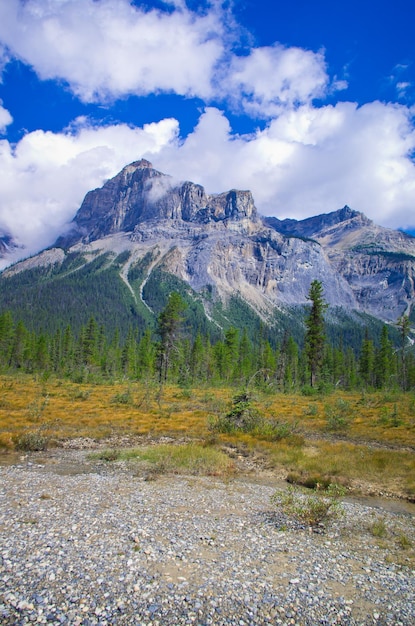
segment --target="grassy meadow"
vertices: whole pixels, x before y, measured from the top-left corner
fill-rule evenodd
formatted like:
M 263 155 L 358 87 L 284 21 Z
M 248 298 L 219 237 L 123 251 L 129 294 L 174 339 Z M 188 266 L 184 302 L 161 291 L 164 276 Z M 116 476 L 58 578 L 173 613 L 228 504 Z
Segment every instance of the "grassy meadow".
M 365 393 L 337 391 L 328 395 L 270 394 L 255 392 L 250 395 L 249 406 L 260 418 L 251 429 L 221 428 L 223 417 L 229 414 L 237 390 L 229 388 L 210 388 L 184 389 L 177 386 L 166 386 L 162 391 L 152 382 L 123 382 L 108 384 L 78 384 L 66 380 L 25 375 L 4 376 L 0 377 L 0 452 L 58 446 L 67 439 L 92 438 L 104 449 L 107 441 L 113 447 L 127 437 L 130 444 L 143 435 L 155 440 L 168 436 L 187 446 L 179 460 L 175 460 L 168 445 L 154 450 L 147 459 L 172 471 L 181 463 L 182 471 L 212 473 L 224 475 L 237 471 L 237 465 L 228 459 L 250 459 L 259 468 L 266 469 L 292 482 L 309 486 L 335 482 L 357 491 L 400 495 L 415 499 L 415 397 L 414 393 L 390 392 Z

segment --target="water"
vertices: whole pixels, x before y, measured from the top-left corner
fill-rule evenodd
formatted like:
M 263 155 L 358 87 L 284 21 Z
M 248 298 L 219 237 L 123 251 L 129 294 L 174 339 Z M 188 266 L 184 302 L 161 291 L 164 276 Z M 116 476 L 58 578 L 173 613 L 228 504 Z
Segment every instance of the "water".
M 87 459 L 86 451 L 72 450 L 55 450 L 43 452 L 0 452 L 0 467 L 10 466 L 33 467 L 43 471 L 47 471 L 62 475 L 72 476 L 81 474 L 100 473 L 109 466 L 101 462 Z M 415 504 L 403 499 L 385 498 L 374 496 L 353 496 L 345 496 L 344 501 L 375 509 L 382 513 L 382 511 L 407 515 L 415 518 Z M 284 480 L 274 478 L 271 473 L 261 474 L 254 473 L 247 476 L 241 475 L 237 476 L 235 480 L 271 486 L 280 489 L 288 488 L 288 484 Z

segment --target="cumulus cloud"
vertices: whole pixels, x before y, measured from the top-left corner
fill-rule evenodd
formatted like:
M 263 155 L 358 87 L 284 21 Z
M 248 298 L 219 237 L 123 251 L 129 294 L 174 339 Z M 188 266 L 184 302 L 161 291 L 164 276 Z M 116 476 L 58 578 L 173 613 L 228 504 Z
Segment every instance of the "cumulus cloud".
M 14 147 L 7 140 L 0 141 L 0 168 L 2 172 L 0 179 L 0 225 L 4 232 L 9 232 L 20 245 L 24 246 L 24 251 L 17 251 L 15 257 L 33 253 L 51 244 L 73 217 L 87 191 L 102 185 L 106 179 L 113 176 L 127 163 L 135 160 L 143 154 L 155 156 L 166 144 L 175 145 L 178 128 L 177 120 L 166 119 L 158 123 L 148 124 L 141 128 L 132 128 L 126 125 L 119 125 L 102 128 L 88 126 L 84 120 L 78 120 L 69 131 L 58 133 L 36 131 L 28 134 Z
M 143 95 L 156 92 L 172 92 L 182 95 L 210 96 L 212 71 L 223 53 L 223 42 L 220 36 L 224 27 L 217 10 L 212 9 L 204 14 L 195 14 L 177 3 L 174 12 L 154 10 L 144 11 L 131 5 L 128 0 L 34 0 L 9 0 L 0 4 L 0 38 L 14 56 L 31 65 L 42 79 L 60 79 L 66 81 L 74 93 L 85 102 L 111 99 L 133 93 Z
M 0 99 L 0 133 L 3 133 L 7 127 L 9 125 L 12 123 L 13 119 L 9 111 L 2 106 L 2 103 Z
M 323 96 L 328 86 L 328 77 L 323 53 L 316 53 L 296 47 L 287 48 L 279 44 L 272 46 L 253 49 L 248 56 L 233 57 L 230 65 L 228 82 L 230 93 L 238 93 L 238 100 L 245 110 L 258 114 L 272 116 L 280 113 L 282 107 L 291 107 L 309 102 L 315 98 Z
M 415 165 L 411 157 L 415 148 L 415 132 L 412 123 L 412 110 L 403 106 L 373 102 L 361 107 L 348 102 L 318 108 L 308 105 L 284 112 L 264 129 L 248 136 L 234 136 L 224 114 L 214 108 L 206 109 L 193 133 L 180 145 L 166 146 L 157 156 L 157 166 L 176 176 L 185 176 L 204 185 L 211 193 L 233 188 L 252 189 L 258 210 L 263 214 L 300 219 L 321 213 L 333 211 L 347 204 L 365 213 L 377 223 L 395 228 L 414 226 Z
M 116 124 L 100 127 L 91 126 L 87 118 L 79 118 L 59 134 L 40 130 L 26 134 L 16 145 L 0 140 L 0 229 L 11 233 L 26 248 L 24 254 L 33 253 L 50 244 L 73 217 L 87 191 L 98 186 L 130 162 L 143 157 L 152 161 L 155 167 L 177 179 L 187 179 L 203 185 L 210 194 L 234 188 L 252 189 L 258 210 L 265 215 L 302 218 L 338 209 L 347 203 L 380 224 L 393 227 L 414 227 L 415 169 L 413 158 L 415 151 L 414 109 L 403 105 L 373 102 L 360 107 L 350 101 L 322 106 L 324 95 L 346 87 L 346 83 L 328 76 L 324 54 L 278 44 L 246 50 L 246 55 L 232 53 L 232 30 L 216 2 L 202 14 L 190 11 L 183 0 L 170 2 L 170 11 L 141 10 L 126 0 L 9 0 L 0 3 L 0 39 L 6 47 L 0 48 L 0 70 L 13 57 L 31 65 L 42 79 L 60 79 L 84 102 L 106 101 L 131 94 L 172 92 L 186 96 L 197 95 L 207 103 L 232 101 L 233 109 L 267 121 L 265 128 L 244 136 L 235 134 L 225 113 L 213 105 L 204 109 L 194 130 L 184 139 L 180 139 L 178 120 L 168 119 L 138 127 Z M 0 105 L 0 133 L 12 122 L 11 113 Z M 406 68 L 398 68 L 401 82 L 395 83 L 402 93 L 411 87 L 401 74 Z
M 39 0 L 9 0 L 0 5 L 0 39 L 8 50 L 7 54 L 32 66 L 41 79 L 62 80 L 83 102 L 104 102 L 131 95 L 145 95 L 162 92 L 202 98 L 207 102 L 221 99 L 233 102 L 233 107 L 265 118 L 277 114 L 281 108 L 306 103 L 317 97 L 322 97 L 328 89 L 344 89 L 345 81 L 335 81 L 330 85 L 323 53 L 309 51 L 296 47 L 287 48 L 279 44 L 251 49 L 246 56 L 235 55 L 231 49 L 240 36 L 231 16 L 216 1 L 203 13 L 191 12 L 184 2 L 173 2 L 173 10 L 166 12 L 154 9 L 145 11 L 130 4 L 129 0 Z
M 288 111 L 253 135 L 235 136 L 224 113 L 215 108 L 206 108 L 193 132 L 184 140 L 179 139 L 178 121 L 171 119 L 137 128 L 121 125 L 98 128 L 91 127 L 82 119 L 64 133 L 36 131 L 25 136 L 14 148 L 5 139 L 0 144 L 0 226 L 15 236 L 31 253 L 51 244 L 74 215 L 87 191 L 100 185 L 128 163 L 142 157 L 148 158 L 160 170 L 178 179 L 187 179 L 204 185 L 209 194 L 235 188 L 252 189 L 258 210 L 265 215 L 302 218 L 336 210 L 347 204 L 363 212 L 377 223 L 395 228 L 414 226 L 415 166 L 410 157 L 415 148 L 415 132 L 411 122 L 411 110 L 403 106 L 374 102 L 359 108 L 351 102 L 318 108 L 307 105 Z

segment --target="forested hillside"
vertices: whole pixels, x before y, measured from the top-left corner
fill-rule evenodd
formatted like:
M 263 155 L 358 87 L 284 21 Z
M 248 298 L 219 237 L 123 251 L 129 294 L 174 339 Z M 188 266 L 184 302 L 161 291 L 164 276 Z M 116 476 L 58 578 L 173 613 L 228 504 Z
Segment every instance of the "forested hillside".
M 45 323 L 43 330 L 35 330 L 9 311 L 0 312 L 0 372 L 20 371 L 64 376 L 79 381 L 99 381 L 123 378 L 134 380 L 168 380 L 185 386 L 222 384 L 244 386 L 249 383 L 281 391 L 291 391 L 307 388 L 310 384 L 310 362 L 306 323 L 300 340 L 286 328 L 284 332 L 272 332 L 256 319 L 242 328 L 231 326 L 222 331 L 217 327 L 197 326 L 197 307 L 192 309 L 178 292 L 173 292 L 153 325 L 137 314 L 137 324 L 122 328 L 123 317 L 115 320 L 112 332 L 100 322 L 99 305 L 81 325 L 81 314 L 75 324 L 58 325 L 59 315 L 55 315 L 52 326 Z M 373 326 L 351 325 L 349 319 L 344 320 L 343 333 L 339 331 L 339 325 L 330 325 L 330 309 L 324 312 L 324 341 L 321 361 L 315 385 L 319 387 L 362 388 L 412 388 L 415 384 L 415 358 L 408 339 L 409 325 L 407 318 L 403 317 L 395 328 L 385 325 L 377 328 Z M 306 322 L 309 308 L 302 312 Z M 170 317 L 174 320 L 173 327 L 169 330 Z

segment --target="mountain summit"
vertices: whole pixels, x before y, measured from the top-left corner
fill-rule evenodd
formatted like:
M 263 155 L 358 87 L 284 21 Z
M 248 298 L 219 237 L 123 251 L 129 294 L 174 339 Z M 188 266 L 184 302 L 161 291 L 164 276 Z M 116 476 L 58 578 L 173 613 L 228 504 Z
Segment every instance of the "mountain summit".
M 102 188 L 91 191 L 87 194 L 73 221 L 71 231 L 57 240 L 56 245 L 60 247 L 67 247 L 79 241 L 88 242 L 119 232 L 132 232 L 139 224 L 164 220 L 182 221 L 188 223 L 203 224 L 227 220 L 256 219 L 256 210 L 251 192 L 233 190 L 219 195 L 208 195 L 202 186 L 189 182 L 176 182 L 170 177 L 154 169 L 151 163 L 143 159 L 127 166 L 116 176 L 105 184 Z
M 322 280 L 326 302 L 349 312 L 365 313 L 386 321 L 394 321 L 404 313 L 411 313 L 414 304 L 415 266 L 415 239 L 403 233 L 377 226 L 364 215 L 346 206 L 336 211 L 299 221 L 259 216 L 250 191 L 231 190 L 225 193 L 207 194 L 202 186 L 189 182 L 180 182 L 158 171 L 147 160 L 139 160 L 129 165 L 100 188 L 88 193 L 67 231 L 60 236 L 53 247 L 4 271 L 0 277 L 0 305 L 12 307 L 11 280 L 19 276 L 24 283 L 35 290 L 37 282 L 52 295 L 55 285 L 65 285 L 59 300 L 63 313 L 84 305 L 82 298 L 102 299 L 102 312 L 117 302 L 119 317 L 126 320 L 157 314 L 167 292 L 173 288 L 178 289 L 201 307 L 207 319 L 219 326 L 225 322 L 243 325 L 241 314 L 230 313 L 230 303 L 236 299 L 249 311 L 271 326 L 282 311 L 305 304 L 311 282 L 315 279 Z M 82 279 L 85 290 L 81 293 L 75 286 Z M 105 272 L 112 277 L 110 283 L 102 278 Z

